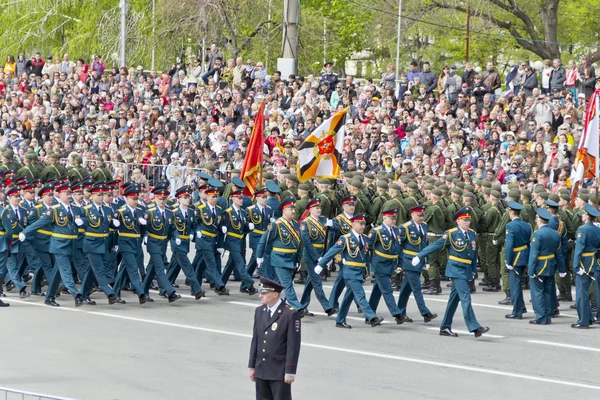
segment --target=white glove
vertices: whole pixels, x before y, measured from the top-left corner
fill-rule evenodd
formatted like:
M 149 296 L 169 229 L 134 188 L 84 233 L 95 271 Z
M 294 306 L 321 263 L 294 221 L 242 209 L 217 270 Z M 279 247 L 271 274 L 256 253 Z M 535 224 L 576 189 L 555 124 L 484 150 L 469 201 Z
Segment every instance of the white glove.
M 428 271 L 430 268 L 430 264 L 425 264 L 424 270 Z
M 493 245 L 497 245 L 498 243 L 498 241 L 496 240 L 494 240 L 492 241 Z
M 81 218 L 77 217 L 74 222 L 76 222 L 74 223 L 78 226 L 82 226 L 83 224 L 83 222 Z
M 227 232 L 227 227 L 225 226 L 223 226 L 222 229 L 221 228 L 223 234 L 226 234 Z
M 412 266 L 417 266 L 421 261 L 419 257 L 418 256 L 414 256 L 416 257 L 413 257 L 412 262 L 411 261 Z
M 189 237 L 190 240 L 193 240 L 194 239 L 194 235 L 192 234 L 190 234 Z
M 175 241 L 176 245 L 180 246 L 179 245 L 181 244 L 181 240 L 180 238 L 176 238 Z
M 333 225 L 333 221 L 331 219 L 327 219 L 326 226 L 328 227 L 332 227 Z
M 584 271 L 581 267 L 577 272 L 577 275 L 581 275 L 580 276 L 584 275 Z
M 346 263 L 346 261 L 344 257 L 342 260 L 342 264 L 345 265 Z
M 114 246 L 114 251 L 117 252 L 118 252 L 119 246 L 117 245 Z
M 197 231 L 196 233 L 196 237 L 199 238 L 203 237 L 202 236 L 202 232 L 201 231 Z
M 296 271 L 299 271 L 301 267 L 300 263 L 296 263 L 295 268 Z
M 264 258 L 257 258 L 256 261 L 259 268 L 263 263 L 264 261 Z
M 138 221 L 140 225 L 144 225 L 144 227 L 147 223 L 146 219 L 142 218 L 144 217 L 140 217 L 139 216 Z
M 270 220 L 271 223 L 276 221 L 277 220 L 273 217 L 271 217 Z
M 323 271 L 323 267 L 322 267 L 319 265 L 318 265 L 314 268 L 314 272 L 318 275 Z
M 506 267 L 508 270 L 513 270 L 513 266 L 507 264 Z
M 566 277 L 567 273 L 565 272 L 559 272 L 559 277 L 562 278 Z
M 323 257 L 319 257 L 317 261 L 318 264 L 322 258 Z
M 223 249 L 225 248 L 217 248 L 217 252 L 221 255 L 223 255 L 225 250 Z
M 255 229 L 255 225 L 251 222 L 248 224 L 249 230 L 253 230 Z
M 120 221 L 117 219 L 113 219 L 113 225 L 118 228 L 120 225 Z
M 20 234 L 19 232 L 19 239 L 22 243 L 23 242 L 26 240 L 26 236 L 21 232 Z
M 143 240 L 143 244 L 146 245 L 147 245 L 148 239 L 148 238 L 146 235 Z

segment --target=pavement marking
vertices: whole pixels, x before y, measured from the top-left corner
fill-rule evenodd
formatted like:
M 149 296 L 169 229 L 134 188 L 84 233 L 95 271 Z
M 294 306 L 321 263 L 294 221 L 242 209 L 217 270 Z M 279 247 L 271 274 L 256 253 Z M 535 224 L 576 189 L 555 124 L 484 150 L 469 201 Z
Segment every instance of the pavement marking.
M 457 330 L 453 329 L 452 331 L 456 333 L 464 334 L 473 336 L 475 335 L 471 332 L 463 330 Z M 485 337 L 496 338 L 505 338 L 505 336 L 491 334 L 485 333 L 484 335 Z M 430 327 L 426 329 L 430 330 L 439 331 L 440 329 L 441 328 Z
M 474 306 L 486 308 L 505 310 L 512 311 L 512 307 L 506 306 L 477 303 L 472 302 L 473 307 Z M 433 296 L 424 296 L 424 299 L 428 301 L 439 302 L 444 303 L 448 303 L 448 299 L 432 297 Z M 561 311 L 560 316 L 575 318 L 579 317 L 576 315 L 570 314 L 566 314 Z M 326 285 L 323 285 L 324 288 L 332 289 L 334 287 Z M 365 290 L 365 293 L 371 294 L 371 290 Z M 411 295 L 411 299 L 415 299 L 413 295 Z
M 261 305 L 260 304 L 248 303 L 246 302 L 230 301 L 226 303 L 237 305 L 257 307 Z M 349 316 L 345 317 L 350 320 L 363 321 L 364 323 L 365 318 Z M 315 312 L 311 311 L 313 314 L 321 316 L 327 316 L 327 314 L 322 312 Z M 383 320 L 381 324 L 388 324 L 391 322 Z M 307 317 L 305 318 L 309 318 L 311 317 Z
M 600 391 L 600 386 L 552 378 L 548 378 L 505 371 L 488 369 L 477 366 L 472 366 L 434 361 L 416 358 L 399 356 L 368 351 L 344 348 L 303 342 L 302 346 L 337 352 L 399 361 L 416 364 L 426 365 L 492 375 L 508 377 L 517 379 L 541 382 Z M 124 320 L 192 330 L 244 338 L 251 338 L 251 335 L 226 330 L 200 327 L 196 326 L 166 322 L 150 319 L 133 317 L 114 314 L 61 307 L 49 307 L 40 303 L 33 303 L 21 300 L 11 299 L 11 302 L 50 308 L 54 310 L 64 310 Z
M 529 343 L 559 347 L 581 350 L 595 352 L 600 352 L 599 348 L 586 347 L 582 346 L 572 345 L 561 343 L 552 342 L 535 340 L 528 340 L 527 342 Z

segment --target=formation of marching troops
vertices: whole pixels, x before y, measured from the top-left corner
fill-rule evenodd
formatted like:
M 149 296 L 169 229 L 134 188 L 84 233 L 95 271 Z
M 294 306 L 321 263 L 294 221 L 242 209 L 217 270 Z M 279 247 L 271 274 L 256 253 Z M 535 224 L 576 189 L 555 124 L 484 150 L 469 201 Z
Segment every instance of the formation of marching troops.
M 582 188 L 572 209 L 569 192 L 551 193 L 540 185 L 530 190 L 514 185 L 503 195 L 501 186 L 482 180 L 471 186 L 451 177 L 439 178 L 409 174 L 399 177 L 392 173 L 364 174 L 344 173 L 340 180 L 324 179 L 299 184 L 297 176 L 282 168 L 276 175 L 265 171 L 263 186 L 255 192 L 254 201 L 244 194 L 245 185 L 235 169 L 227 185 L 217 179 L 209 165 L 193 187 L 183 186 L 171 199 L 167 181 L 158 183 L 150 193 L 135 183 L 99 180 L 79 172 L 84 179 L 73 179 L 72 171 L 57 171 L 63 175 L 31 180 L 5 167 L 0 196 L 0 286 L 25 298 L 31 295 L 44 296 L 46 305 L 57 306 L 56 298 L 62 293 L 71 293 L 77 306 L 95 304 L 90 295 L 102 290 L 110 304 L 121 303 L 120 290 L 134 290 L 141 304 L 152 301 L 149 290 L 156 287 L 171 302 L 180 299 L 175 282 L 181 271 L 196 301 L 207 295 L 202 284 L 206 280 L 217 295 L 229 295 L 227 284 L 231 276 L 240 283 L 240 292 L 250 295 L 257 293 L 254 283 L 255 274 L 282 284 L 287 304 L 303 317 L 311 314 L 308 309 L 313 293 L 328 317 L 337 314 L 336 327 L 350 328 L 345 319 L 353 302 L 371 326 L 380 325 L 383 319 L 376 314 L 381 298 L 398 324 L 414 321 L 405 312 L 412 293 L 425 323 L 437 318 L 427 307 L 422 294 L 436 295 L 442 293 L 442 282 L 449 281 L 450 299 L 439 334 L 456 337 L 451 328 L 452 317 L 460 302 L 468 329 L 478 337 L 489 329 L 478 324 L 470 303 L 470 296 L 477 291 L 475 279 L 483 273 L 479 286 L 485 291 L 505 293 L 500 303 L 513 305 L 513 311 L 505 317 L 518 320 L 527 312 L 522 290 L 530 287 L 534 314 L 531 324 L 548 324 L 558 314 L 559 301 L 572 302 L 571 287 L 575 280 L 577 297 L 574 305 L 580 317 L 573 328 L 586 328 L 598 319 L 600 229 L 595 223 L 600 214 L 592 204 L 596 194 Z M 330 296 L 326 296 L 321 283 L 339 269 Z M 362 285 L 370 279 L 374 286 L 368 299 Z M 305 284 L 301 297 L 295 293 L 294 283 Z M 151 261 L 144 265 L 144 246 Z M 195 247 L 195 258 L 189 259 L 190 247 Z M 229 255 L 225 264 L 220 263 L 225 250 Z M 173 256 L 166 257 L 169 244 Z M 25 283 L 31 279 L 30 291 Z

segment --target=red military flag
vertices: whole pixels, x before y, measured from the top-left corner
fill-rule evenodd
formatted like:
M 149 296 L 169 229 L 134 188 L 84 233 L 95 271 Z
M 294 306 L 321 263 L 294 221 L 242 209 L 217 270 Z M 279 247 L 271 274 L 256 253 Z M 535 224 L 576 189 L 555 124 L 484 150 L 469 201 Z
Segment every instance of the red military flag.
M 240 174 L 242 180 L 246 185 L 245 194 L 253 198 L 256 189 L 262 187 L 262 169 L 264 142 L 264 125 L 265 121 L 264 114 L 264 101 L 261 102 L 255 118 L 255 121 L 248 146 L 248 148 Z

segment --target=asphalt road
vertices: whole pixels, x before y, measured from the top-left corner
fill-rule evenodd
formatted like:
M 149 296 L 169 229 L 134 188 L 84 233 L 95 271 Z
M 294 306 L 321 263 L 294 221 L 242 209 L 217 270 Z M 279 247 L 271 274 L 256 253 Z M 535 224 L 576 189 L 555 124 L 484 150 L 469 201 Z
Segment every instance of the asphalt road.
M 259 297 L 238 293 L 238 282 L 229 282 L 231 295 L 219 297 L 207 288 L 208 297 L 197 302 L 191 297 L 181 274 L 181 300 L 172 304 L 153 293 L 154 302 L 140 306 L 134 294 L 122 292 L 128 304 L 109 306 L 102 293 L 92 295 L 99 305 L 75 308 L 71 297 L 60 296 L 60 308 L 46 307 L 40 298 L 18 299 L 13 291 L 6 299 L 12 306 L 1 310 L 0 355 L 0 386 L 87 400 L 138 399 L 193 399 L 208 398 L 253 399 L 254 385 L 247 377 L 247 362 L 254 307 L 260 304 Z M 490 333 L 478 339 L 467 333 L 460 308 L 456 314 L 453 328 L 460 338 L 439 337 L 438 331 L 450 289 L 439 296 L 426 296 L 427 305 L 439 318 L 426 325 L 419 316 L 413 299 L 409 304 L 408 312 L 415 322 L 396 325 L 382 300 L 378 313 L 386 319 L 381 327 L 371 328 L 353 306 L 348 322 L 354 326 L 351 330 L 336 329 L 334 317 L 326 318 L 314 296 L 310 308 L 316 315 L 302 320 L 303 341 L 297 379 L 292 390 L 296 399 L 395 399 L 399 397 L 419 399 L 501 399 L 512 398 L 535 399 L 600 398 L 600 385 L 596 373 L 600 352 L 600 326 L 584 331 L 570 329 L 570 324 L 576 322 L 576 311 L 568 309 L 569 303 L 561 304 L 562 315 L 549 326 L 531 326 L 527 320 L 533 317 L 532 309 L 521 322 L 504 319 L 511 307 L 496 304 L 504 294 L 477 292 L 473 297 L 475 314 L 480 323 L 491 328 Z M 332 284 L 331 280 L 324 285 L 328 293 Z M 369 293 L 372 284 L 364 284 Z

